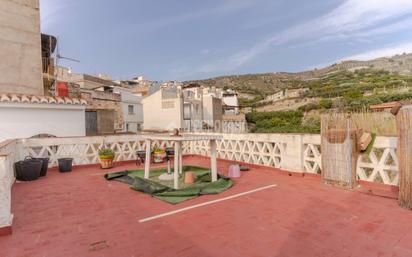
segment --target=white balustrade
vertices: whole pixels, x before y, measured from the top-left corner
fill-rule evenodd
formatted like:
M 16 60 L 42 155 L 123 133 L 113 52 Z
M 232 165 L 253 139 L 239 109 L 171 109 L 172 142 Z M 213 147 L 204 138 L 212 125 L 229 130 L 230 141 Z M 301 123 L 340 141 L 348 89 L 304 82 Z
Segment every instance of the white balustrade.
M 61 138 L 46 138 L 11 140 L 0 143 L 0 227 L 10 226 L 12 221 L 11 206 L 11 188 L 14 181 L 14 172 L 13 165 L 15 161 L 22 160 L 25 156 L 40 157 L 50 157 L 50 167 L 58 166 L 58 158 L 69 157 L 74 158 L 74 165 L 93 164 L 98 163 L 98 150 L 103 147 L 108 147 L 114 150 L 116 154 L 115 161 L 135 160 L 137 150 L 145 150 L 145 141 L 141 135 L 114 135 L 108 136 Z M 292 134 L 228 134 L 222 133 L 223 140 L 217 141 L 217 152 L 218 158 L 229 160 L 236 162 L 242 162 L 273 167 L 291 171 L 317 174 L 321 173 L 321 158 L 320 135 Z M 362 154 L 359 158 L 357 164 L 357 179 L 390 185 L 398 185 L 399 181 L 398 170 L 398 160 L 396 154 L 397 139 L 393 137 L 377 137 L 372 150 L 369 155 Z M 209 149 L 209 141 L 203 141 L 183 142 L 183 153 L 210 156 Z M 152 147 L 171 147 L 170 142 L 152 141 Z M 218 133 L 207 133 L 216 135 Z
M 296 134 L 222 134 L 223 139 L 217 142 L 218 158 L 229 160 L 279 168 L 290 171 L 319 174 L 321 170 L 321 158 L 320 135 Z M 98 163 L 98 150 L 104 146 L 113 149 L 116 153 L 116 161 L 136 160 L 136 151 L 145 149 L 145 140 L 139 135 L 114 135 L 112 136 L 80 137 L 70 138 L 55 138 L 23 139 L 18 141 L 20 158 L 29 155 L 35 157 L 50 157 L 50 167 L 57 166 L 57 159 L 65 157 L 74 158 L 74 165 L 93 164 Z M 360 180 L 394 185 L 398 185 L 398 178 L 396 148 L 396 138 L 390 137 L 377 137 L 372 152 L 367 156 L 361 155 L 358 160 L 357 173 Z M 208 141 L 195 141 L 183 143 L 183 153 L 210 156 Z M 171 147 L 168 142 L 154 141 L 152 147 Z M 216 133 L 204 133 L 208 134 L 218 134 Z
M 359 179 L 371 182 L 382 183 L 389 185 L 399 185 L 398 163 L 398 159 L 396 154 L 397 138 L 395 137 L 376 137 L 373 148 L 369 155 L 363 154 L 358 158 L 357 167 L 357 174 Z
M 15 179 L 13 166 L 14 162 L 20 158 L 18 149 L 17 144 L 18 144 L 17 140 L 8 140 L 4 142 L 0 142 L 0 228 L 5 227 L 11 226 L 12 222 L 13 216 L 11 212 L 11 189 Z
M 321 172 L 321 140 L 320 135 L 304 135 L 303 140 L 303 150 L 304 148 L 303 157 L 304 169 L 305 173 L 307 173 L 320 174 Z

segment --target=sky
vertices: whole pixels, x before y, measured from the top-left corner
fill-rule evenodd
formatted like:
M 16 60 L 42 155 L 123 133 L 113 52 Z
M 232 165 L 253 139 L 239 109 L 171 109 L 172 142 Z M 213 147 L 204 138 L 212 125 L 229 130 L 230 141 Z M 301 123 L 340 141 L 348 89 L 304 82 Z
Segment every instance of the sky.
M 214 76 L 282 71 L 295 72 L 325 66 L 339 61 L 351 59 L 364 60 L 412 51 L 412 0 L 214 0 L 40 0 L 41 26 L 42 32 L 58 36 L 60 55 L 80 60 L 78 63 L 60 59 L 59 64 L 72 68 L 73 72 L 93 74 L 108 74 L 114 79 L 128 79 L 141 75 L 153 80 L 184 80 L 209 78 Z

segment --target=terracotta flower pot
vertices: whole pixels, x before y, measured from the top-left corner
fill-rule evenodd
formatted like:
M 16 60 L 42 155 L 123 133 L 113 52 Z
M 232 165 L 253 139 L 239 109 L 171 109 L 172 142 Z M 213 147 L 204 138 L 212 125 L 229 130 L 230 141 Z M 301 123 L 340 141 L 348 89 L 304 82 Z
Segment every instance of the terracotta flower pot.
M 114 157 L 109 158 L 107 157 L 103 157 L 105 158 L 100 157 L 99 159 L 100 159 L 101 168 L 104 169 L 109 169 L 113 167 L 113 163 Z
M 190 172 L 185 172 L 185 181 L 184 179 L 185 184 L 192 184 L 196 181 L 195 180 L 193 172 L 192 172 L 188 171 Z
M 156 151 L 153 155 L 154 160 L 153 158 L 154 163 L 163 163 L 164 161 L 165 156 L 166 158 L 166 152 L 160 152 L 156 153 Z

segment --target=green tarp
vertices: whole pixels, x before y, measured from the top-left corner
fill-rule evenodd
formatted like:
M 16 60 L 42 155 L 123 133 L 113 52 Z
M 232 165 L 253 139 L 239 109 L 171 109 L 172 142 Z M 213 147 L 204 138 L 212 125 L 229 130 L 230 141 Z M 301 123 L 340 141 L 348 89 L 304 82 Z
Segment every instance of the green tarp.
M 149 194 L 156 198 L 172 204 L 176 204 L 187 200 L 195 198 L 201 195 L 210 194 L 217 194 L 226 190 L 234 184 L 229 178 L 219 175 L 217 181 L 211 182 L 210 170 L 204 168 L 192 166 L 183 166 L 183 173 L 189 171 L 193 172 L 195 176 L 195 184 L 187 185 L 183 183 L 184 173 L 179 179 L 179 189 L 177 190 L 173 189 L 173 181 L 160 181 L 158 178 L 159 175 L 168 171 L 164 168 L 151 170 L 150 175 L 150 179 L 144 179 L 144 170 L 129 170 L 118 172 L 105 174 L 105 178 L 108 180 L 114 180 L 129 184 L 132 189 Z

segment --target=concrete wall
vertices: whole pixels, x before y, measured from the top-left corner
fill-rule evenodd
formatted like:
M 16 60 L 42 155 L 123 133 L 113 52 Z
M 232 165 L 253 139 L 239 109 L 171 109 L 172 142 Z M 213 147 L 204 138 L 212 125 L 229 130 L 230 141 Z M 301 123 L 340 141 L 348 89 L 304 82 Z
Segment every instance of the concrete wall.
M 11 227 L 13 219 L 13 215 L 11 211 L 11 192 L 12 186 L 15 181 L 13 163 L 23 158 L 19 154 L 19 150 L 17 146 L 19 140 L 11 140 L 1 141 L 0 139 L 0 231 L 2 230 L 3 234 L 11 233 Z
M 39 0 L 0 0 L 0 92 L 5 93 L 21 93 L 39 95 L 44 95 L 42 76 L 41 45 L 40 26 Z
M 210 126 L 212 126 L 214 125 L 213 120 L 213 96 L 209 95 L 205 95 L 203 99 L 203 118 L 205 122 L 206 123 Z
M 205 95 L 203 98 L 203 118 L 205 123 L 214 128 L 218 130 L 215 132 L 219 132 L 221 128 L 222 116 L 223 118 L 222 100 L 209 94 L 210 95 Z
M 29 138 L 36 135 L 43 134 L 50 134 L 58 137 L 79 136 L 85 136 L 85 106 L 69 105 L 43 104 L 13 103 L 7 102 L 5 103 L 0 103 L 0 116 L 2 120 L 0 123 L 0 141 L 13 138 Z
M 161 89 L 153 94 L 147 97 L 142 100 L 143 106 L 143 115 L 144 121 L 143 125 L 145 130 L 172 130 L 175 128 L 184 128 L 183 115 L 183 102 L 182 98 L 174 98 L 162 99 L 162 94 Z

